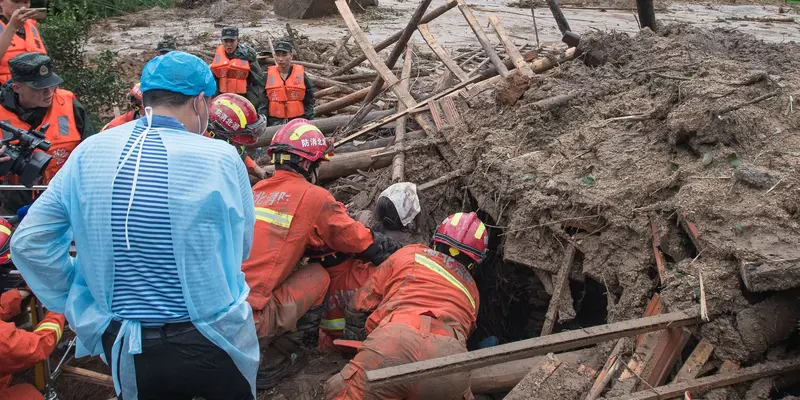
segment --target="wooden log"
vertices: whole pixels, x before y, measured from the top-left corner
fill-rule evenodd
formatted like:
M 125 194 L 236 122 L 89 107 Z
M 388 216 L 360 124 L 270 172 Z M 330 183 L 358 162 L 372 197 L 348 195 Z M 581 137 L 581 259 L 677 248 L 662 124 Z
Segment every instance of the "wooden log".
M 328 181 L 339 178 L 348 176 L 355 173 L 359 170 L 367 170 L 384 168 L 391 164 L 391 158 L 386 157 L 380 158 L 372 158 L 371 156 L 380 152 L 383 149 L 371 149 L 362 151 L 342 154 L 335 154 L 331 157 L 329 162 L 322 163 L 318 169 L 319 173 L 318 177 L 320 181 Z M 274 172 L 274 166 L 271 165 L 264 168 L 268 173 Z
M 655 11 L 653 3 L 653 0 L 636 0 L 636 2 L 639 18 L 640 28 L 649 28 L 655 32 L 656 30 L 656 22 Z
M 461 82 L 468 80 L 468 76 L 451 57 L 448 53 L 436 40 L 430 31 L 427 24 L 420 24 L 417 29 L 426 43 L 434 53 L 450 72 L 454 74 L 458 79 Z
M 533 76 L 534 74 L 531 68 L 524 60 L 522 55 L 511 40 L 507 31 L 500 21 L 498 17 L 494 16 L 490 16 L 489 21 L 496 33 L 500 41 L 506 49 L 507 54 L 520 74 L 529 78 Z
M 442 138 L 437 138 L 432 140 L 426 140 L 421 143 L 407 144 L 404 146 L 399 146 L 395 145 L 394 149 L 386 151 L 376 154 L 372 156 L 374 158 L 391 156 L 394 157 L 395 155 L 415 150 L 420 150 L 432 146 L 446 143 L 446 139 Z M 426 138 L 426 135 L 424 135 L 424 131 L 420 130 L 423 134 L 422 138 Z
M 404 166 L 405 156 L 403 152 L 400 152 L 394 156 L 392 162 L 392 169 L 391 178 L 392 182 L 401 182 L 405 180 Z M 401 86 L 408 91 L 409 85 L 409 81 L 412 64 L 412 49 L 410 45 L 406 51 L 404 63 L 401 75 Z M 406 129 L 406 117 L 402 117 L 397 122 L 395 130 L 395 141 L 396 145 L 402 147 L 404 144 Z M 398 104 L 398 110 L 402 110 L 406 107 L 401 104 Z
M 689 392 L 693 395 L 701 395 L 710 390 L 772 376 L 800 371 L 800 357 L 776 362 L 770 362 L 727 373 L 675 383 L 646 390 L 630 395 L 615 397 L 608 400 L 659 400 L 680 397 Z
M 800 259 L 792 260 L 760 261 L 741 261 L 740 268 L 740 274 L 747 289 L 752 292 L 780 291 L 800 287 Z
M 471 372 L 471 389 L 474 394 L 485 394 L 508 391 L 515 387 L 532 369 L 537 368 L 542 365 L 547 361 L 547 356 L 538 356 L 530 358 L 508 362 L 476 369 Z M 555 356 L 565 364 L 576 365 L 593 356 L 596 352 L 596 348 L 591 348 L 564 353 L 560 353 Z
M 545 336 L 551 334 L 556 320 L 557 313 L 559 309 L 562 298 L 562 294 L 568 289 L 569 273 L 577 252 L 577 250 L 574 245 L 568 244 L 562 265 L 559 270 L 553 283 L 554 287 L 553 294 L 545 316 L 545 320 L 543 326 L 540 336 Z
M 585 399 L 586 400 L 596 400 L 614 377 L 619 367 L 622 363 L 620 355 L 626 344 L 629 338 L 624 338 L 618 340 L 609 357 L 597 377 Z
M 703 367 L 708 361 L 715 347 L 708 340 L 704 338 L 697 345 L 681 368 L 673 381 L 675 383 L 685 380 L 696 379 Z
M 456 170 L 448 173 L 440 177 L 420 185 L 416 188 L 420 191 L 424 191 L 436 186 L 437 186 L 464 175 L 467 171 L 460 170 Z
M 549 8 L 553 16 L 562 35 L 571 30 L 569 25 L 566 19 L 561 11 L 559 6 L 557 0 L 546 0 Z
M 663 256 L 659 248 L 660 244 L 659 231 L 657 224 L 655 220 L 651 220 L 652 244 L 653 249 L 656 262 L 657 270 L 659 278 L 659 283 L 663 285 L 665 282 L 665 261 Z
M 395 137 L 387 137 L 367 141 L 359 144 L 348 143 L 335 149 L 336 154 L 379 148 L 385 151 L 385 147 L 392 146 L 395 142 Z M 406 141 L 411 141 L 425 138 L 426 136 L 423 130 L 418 130 L 410 132 L 406 132 L 405 137 Z M 391 154 L 395 154 L 393 151 Z
M 470 9 L 467 5 L 464 0 L 457 0 L 459 9 L 462 13 L 464 17 L 491 61 L 501 76 L 505 77 L 508 76 L 509 71 L 508 69 L 498 55 L 493 46 L 490 42 L 486 34 Z
M 339 87 L 343 92 L 348 93 L 352 93 L 356 91 L 345 83 L 341 82 L 314 74 L 306 73 L 309 78 L 316 87 L 324 88 L 335 87 Z
M 80 381 L 102 386 L 113 388 L 114 387 L 113 378 L 110 376 L 89 370 L 68 365 L 61 365 L 62 376 Z
M 317 91 L 314 96 L 318 99 L 322 97 L 338 94 L 342 92 L 342 91 L 341 87 L 337 86 L 327 88 Z
M 348 33 L 340 42 L 334 50 L 331 55 L 327 60 L 327 64 L 333 65 L 336 59 L 336 58 L 341 52 L 343 48 L 352 36 Z
M 350 120 L 351 116 L 337 116 L 333 117 L 317 119 L 311 121 L 324 133 L 329 134 L 345 124 Z M 248 148 L 257 148 L 267 146 L 270 144 L 273 136 L 283 125 L 269 126 L 255 144 L 245 146 Z M 395 110 L 385 110 L 381 111 L 375 111 L 369 114 L 366 119 L 371 121 L 380 119 L 395 114 Z
M 504 362 L 512 361 L 539 355 L 582 347 L 602 342 L 659 330 L 669 327 L 679 327 L 696 324 L 699 320 L 698 310 L 686 310 L 628 321 L 596 326 L 529 339 L 465 353 L 375 370 L 367 372 L 367 380 L 370 385 L 379 386 L 450 374 Z
M 448 0 L 448 2 L 424 15 L 418 23 L 428 23 L 456 6 L 458 2 L 455 0 Z M 386 39 L 373 46 L 375 51 L 381 51 L 399 40 L 404 31 L 405 30 L 399 30 Z M 335 76 L 341 75 L 368 59 L 364 54 L 355 58 L 330 75 Z
M 319 115 L 327 114 L 357 103 L 361 101 L 369 93 L 369 88 L 364 88 L 335 100 L 330 102 L 325 103 L 315 107 L 315 113 Z

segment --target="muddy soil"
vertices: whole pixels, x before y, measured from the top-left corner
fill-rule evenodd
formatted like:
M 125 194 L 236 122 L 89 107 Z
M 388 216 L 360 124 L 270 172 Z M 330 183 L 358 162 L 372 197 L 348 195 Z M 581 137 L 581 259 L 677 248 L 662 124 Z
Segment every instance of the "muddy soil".
M 605 284 L 609 291 L 608 320 L 615 321 L 639 317 L 652 292 L 660 290 L 669 309 L 683 309 L 699 302 L 699 275 L 704 277 L 709 313 L 720 321 L 707 324 L 702 330 L 715 333 L 718 352 L 738 361 L 753 360 L 730 318 L 764 297 L 744 295 L 737 273 L 740 260 L 799 260 L 796 244 L 800 239 L 800 218 L 795 201 L 800 191 L 800 136 L 800 120 L 789 99 L 800 95 L 800 60 L 788 54 L 798 54 L 800 44 L 767 44 L 737 32 L 701 30 L 686 24 L 666 26 L 659 34 L 591 33 L 582 48 L 604 63 L 590 68 L 579 61 L 567 63 L 535 79 L 512 107 L 497 102 L 498 90 L 489 90 L 463 102 L 460 109 L 468 128 L 447 137 L 451 145 L 460 149 L 466 167 L 473 165 L 478 177 L 470 182 L 479 193 L 490 193 L 505 211 L 497 224 L 505 228 L 506 243 L 525 243 L 514 250 L 536 267 L 549 272 L 560 263 L 565 237 L 581 231 L 570 239 L 583 254 L 583 273 Z M 695 244 L 682 229 L 664 228 L 662 250 L 668 256 L 664 283 L 659 284 L 653 254 L 651 221 L 662 227 L 677 226 L 680 219 L 695 223 L 700 234 Z M 565 105 L 545 112 L 532 105 L 540 100 L 577 92 L 578 97 Z M 741 177 L 741 170 L 755 171 L 770 184 L 753 184 L 753 179 Z

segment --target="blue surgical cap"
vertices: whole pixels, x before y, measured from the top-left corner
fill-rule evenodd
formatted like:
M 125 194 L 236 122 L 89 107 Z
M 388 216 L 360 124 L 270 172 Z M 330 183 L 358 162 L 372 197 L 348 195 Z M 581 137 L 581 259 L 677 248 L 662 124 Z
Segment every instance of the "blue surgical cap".
M 144 66 L 140 82 L 142 92 L 159 89 L 180 93 L 189 96 L 195 96 L 204 91 L 204 96 L 213 96 L 217 89 L 214 77 L 208 65 L 201 59 L 193 55 L 179 51 L 173 51 L 166 54 L 155 57 Z

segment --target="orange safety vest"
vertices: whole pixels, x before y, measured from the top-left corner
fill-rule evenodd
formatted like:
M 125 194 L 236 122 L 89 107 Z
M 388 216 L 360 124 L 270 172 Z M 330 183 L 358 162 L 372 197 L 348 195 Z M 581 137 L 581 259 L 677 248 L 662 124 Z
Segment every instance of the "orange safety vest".
M 38 52 L 46 55 L 47 53 L 42 39 L 37 28 L 35 21 L 30 19 L 25 21 L 24 25 L 25 35 L 24 39 L 18 35 L 14 34 L 7 50 L 0 62 L 0 83 L 4 84 L 11 76 L 9 62 L 12 58 L 18 55 L 29 52 Z M 1 33 L 6 28 L 6 24 L 0 20 Z
M 53 157 L 45 171 L 42 184 L 47 184 L 64 164 L 71 153 L 80 143 L 81 137 L 76 125 L 73 102 L 74 94 L 66 90 L 57 89 L 54 94 L 52 104 L 38 129 L 46 123 L 51 124 L 45 133 L 45 139 L 51 142 L 51 148 L 46 152 Z M 30 125 L 24 122 L 14 113 L 0 106 L 0 119 L 19 129 L 31 129 Z M 11 183 L 16 184 L 16 177 L 12 176 Z
M 134 116 L 137 111 L 131 110 L 117 117 L 116 117 L 103 127 L 100 131 L 104 131 L 124 124 L 135 120 Z
M 210 66 L 211 71 L 219 80 L 219 87 L 218 89 L 220 93 L 228 93 L 245 94 L 247 90 L 247 78 L 250 71 L 249 62 L 242 59 L 229 59 L 225 52 L 224 46 L 219 45 L 216 50 L 214 61 Z
M 266 90 L 267 97 L 269 101 L 269 116 L 276 118 L 296 118 L 304 115 L 304 109 L 303 102 L 305 95 L 306 87 L 304 81 L 304 66 L 293 64 L 291 73 L 284 82 L 276 65 L 268 67 Z

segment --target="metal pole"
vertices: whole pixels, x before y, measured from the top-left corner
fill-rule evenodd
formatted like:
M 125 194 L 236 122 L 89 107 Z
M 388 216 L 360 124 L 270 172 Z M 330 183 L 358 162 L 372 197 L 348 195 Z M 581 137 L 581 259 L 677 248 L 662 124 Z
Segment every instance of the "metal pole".
M 46 185 L 35 185 L 31 187 L 30 188 L 23 185 L 0 185 L 0 191 L 11 191 L 34 190 L 46 190 L 48 186 Z

